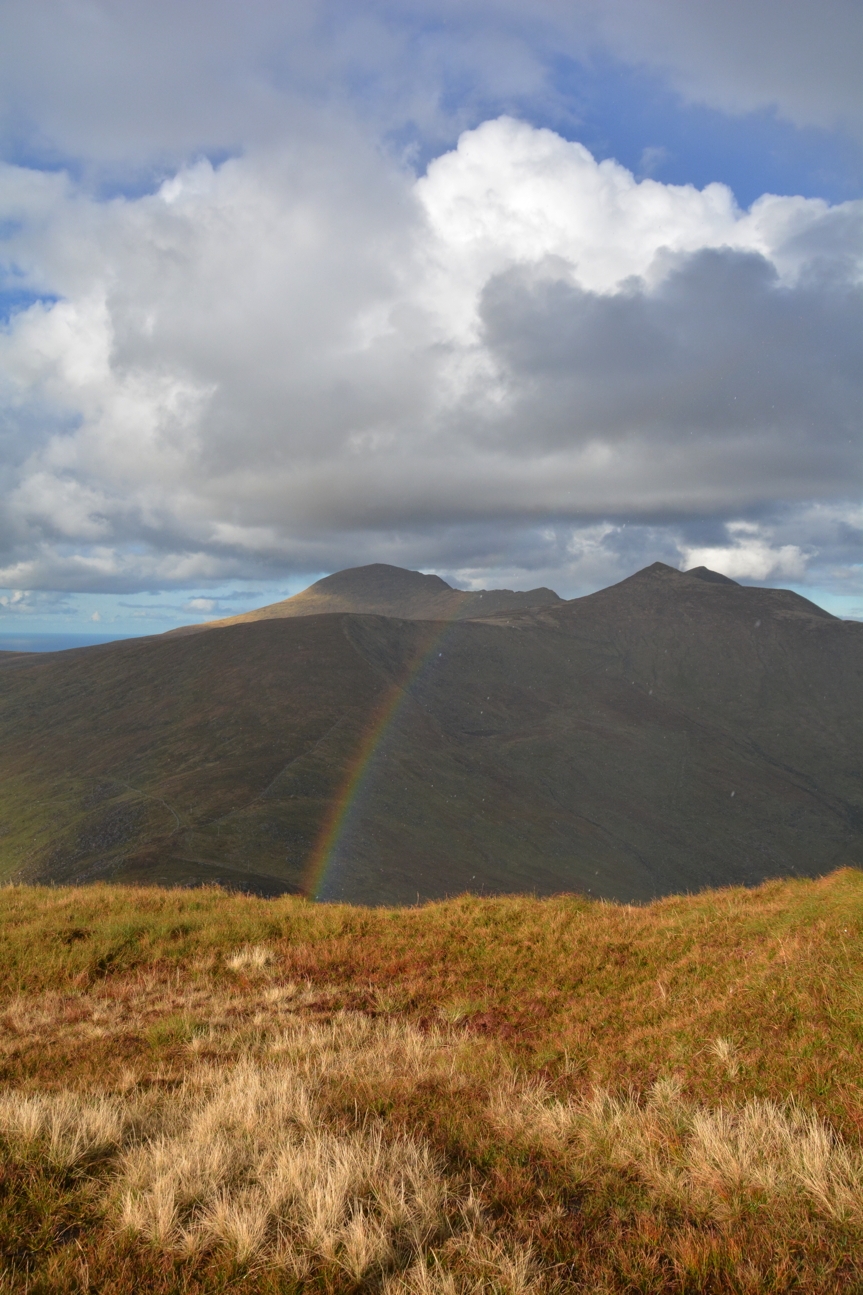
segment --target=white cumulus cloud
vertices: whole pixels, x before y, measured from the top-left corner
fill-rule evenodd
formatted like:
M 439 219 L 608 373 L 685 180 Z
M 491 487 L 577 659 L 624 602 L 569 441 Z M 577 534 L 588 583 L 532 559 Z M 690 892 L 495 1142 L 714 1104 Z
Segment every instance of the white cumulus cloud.
M 0 587 L 127 590 L 387 560 L 458 570 L 550 570 L 556 561 L 596 566 L 601 554 L 627 544 L 621 523 L 687 528 L 692 552 L 718 552 L 752 578 L 798 574 L 812 551 L 734 530 L 726 546 L 695 539 L 692 519 L 761 523 L 771 510 L 836 504 L 853 495 L 859 478 L 859 205 L 768 195 L 743 212 L 723 185 L 697 189 L 644 180 L 550 131 L 503 117 L 468 131 L 418 179 L 350 132 L 334 128 L 289 148 L 260 147 L 220 164 L 187 165 L 144 196 L 101 199 L 67 177 L 7 166 L 2 177 L 3 262 L 15 281 L 42 296 L 0 330 L 4 502 L 0 514 Z
M 689 547 L 684 549 L 684 568 L 705 566 L 734 579 L 748 579 L 759 581 L 775 578 L 796 580 L 805 576 L 806 556 L 799 546 L 791 544 L 775 545 L 772 541 L 772 536 L 756 524 L 744 522 L 730 522 L 725 525 L 730 543 L 723 546 Z

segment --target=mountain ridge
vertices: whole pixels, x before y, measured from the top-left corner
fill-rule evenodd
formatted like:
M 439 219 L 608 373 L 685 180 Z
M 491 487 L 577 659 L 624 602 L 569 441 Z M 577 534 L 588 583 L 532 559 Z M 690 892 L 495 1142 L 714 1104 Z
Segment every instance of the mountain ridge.
M 371 564 L 337 572 L 323 578 L 292 597 L 248 612 L 194 625 L 179 627 L 166 633 L 177 635 L 264 620 L 340 612 L 389 616 L 411 619 L 457 620 L 501 610 L 519 610 L 562 601 L 553 590 L 540 588 L 525 592 L 508 590 L 465 591 L 454 589 L 439 577 L 384 564 Z
M 814 875 L 863 860 L 863 625 L 838 620 L 790 591 L 745 587 L 656 564 L 613 586 L 579 599 L 442 622 L 343 612 L 260 620 L 228 626 L 219 635 L 164 635 L 53 654 L 0 654 L 0 868 L 4 877 L 60 883 L 104 879 L 165 884 L 219 883 L 269 894 L 294 891 L 364 903 L 407 903 L 464 891 L 553 893 L 568 890 L 627 901 L 790 874 Z

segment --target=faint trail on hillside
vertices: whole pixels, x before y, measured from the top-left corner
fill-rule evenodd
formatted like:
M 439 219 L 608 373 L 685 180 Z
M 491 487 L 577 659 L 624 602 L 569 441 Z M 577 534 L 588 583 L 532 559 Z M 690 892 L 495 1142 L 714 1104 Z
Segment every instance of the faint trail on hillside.
M 267 785 L 251 800 L 250 805 L 264 797 L 294 764 L 303 759 L 315 754 L 320 745 L 325 742 L 336 729 L 346 721 L 347 717 L 342 715 L 318 738 L 310 746 L 287 762 Z
M 180 817 L 174 809 L 162 798 L 135 788 L 119 778 L 117 781 L 123 786 L 134 793 L 139 795 L 144 798 L 153 800 L 160 804 L 170 812 L 176 821 L 176 825 L 171 834 L 172 835 L 182 828 L 183 824 Z

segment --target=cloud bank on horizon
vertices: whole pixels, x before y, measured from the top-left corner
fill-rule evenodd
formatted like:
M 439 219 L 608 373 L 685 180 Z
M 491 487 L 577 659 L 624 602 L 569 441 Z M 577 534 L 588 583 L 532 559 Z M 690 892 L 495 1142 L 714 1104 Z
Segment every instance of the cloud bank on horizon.
M 684 566 L 708 564 L 735 578 L 809 585 L 841 595 L 860 591 L 862 202 L 820 193 L 764 194 L 742 208 L 727 184 L 660 179 L 664 144 L 644 142 L 640 169 L 580 142 L 577 117 L 590 112 L 582 87 L 605 66 L 649 68 L 685 114 L 710 110 L 718 122 L 766 113 L 783 139 L 852 140 L 855 102 L 854 4 L 776 3 L 685 5 L 620 3 L 540 4 L 530 25 L 515 4 L 298 6 L 58 3 L 8 5 L 0 22 L 3 76 L 0 254 L 6 321 L 0 330 L 0 589 L 0 615 L 27 611 L 36 596 L 192 589 L 184 610 L 202 617 L 220 609 L 206 587 L 232 580 L 272 580 L 375 560 L 439 571 L 465 586 L 550 584 L 567 595 L 602 585 L 657 557 Z

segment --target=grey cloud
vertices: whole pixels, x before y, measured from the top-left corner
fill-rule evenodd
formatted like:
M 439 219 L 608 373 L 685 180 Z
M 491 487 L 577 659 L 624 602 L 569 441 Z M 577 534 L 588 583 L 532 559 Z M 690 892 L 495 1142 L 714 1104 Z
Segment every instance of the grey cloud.
M 565 597 L 575 597 L 613 582 L 656 560 L 684 567 L 686 549 L 729 547 L 727 524 L 719 514 L 712 518 L 669 518 L 652 524 L 619 518 L 599 523 L 548 516 L 539 524 L 504 517 L 453 524 L 440 521 L 399 531 L 368 526 L 356 532 L 332 529 L 321 535 L 299 535 L 287 541 L 279 561 L 269 564 L 260 554 L 235 557 L 189 552 L 141 561 L 140 554 L 124 569 L 121 561 L 97 571 L 52 550 L 25 554 L 30 578 L 38 593 L 26 596 L 29 607 L 35 598 L 62 599 L 62 594 L 38 592 L 38 585 L 80 592 L 130 593 L 161 589 L 203 589 L 220 583 L 227 570 L 265 580 L 284 579 L 287 570 L 314 580 L 323 572 L 379 561 L 439 573 L 455 586 L 531 588 L 546 584 Z M 787 544 L 800 546 L 811 558 L 804 578 L 795 582 L 863 597 L 859 575 L 863 548 L 863 515 L 855 505 L 804 505 L 744 513 L 753 529 L 777 551 Z M 787 585 L 789 578 L 779 575 L 767 583 Z M 272 601 L 278 592 L 258 601 Z
M 4 87 L 1 127 L 8 148 L 49 160 L 66 157 L 120 174 L 174 165 L 201 150 L 223 155 L 313 129 L 314 117 L 347 109 L 393 140 L 417 130 L 435 147 L 485 115 L 533 103 L 555 116 L 569 111 L 554 83 L 561 56 L 583 61 L 600 49 L 634 65 L 661 68 L 689 98 L 737 112 L 772 105 L 794 122 L 859 130 L 860 6 L 853 0 L 785 0 L 728 0 L 721 4 L 681 4 L 673 0 L 571 0 L 539 0 L 528 10 L 517 0 L 403 0 L 356 5 L 348 0 L 263 0 L 249 7 L 226 0 L 126 0 L 122 3 L 7 0 L 0 14 L 0 80 Z
M 649 6 L 638 0 L 605 0 L 599 15 L 600 29 L 622 58 L 663 68 L 687 98 L 736 113 L 772 106 L 797 125 L 842 126 L 859 137 L 861 132 L 860 57 L 863 50 L 863 10 L 855 0 L 769 0 L 727 0 L 711 4 L 682 4 L 675 0 L 653 0 Z
M 79 7 L 49 0 L 36 11 L 24 0 L 10 0 L 0 16 L 0 72 L 5 87 L 2 130 L 9 145 L 23 147 L 29 156 L 70 157 L 107 169 L 175 165 L 197 151 L 232 152 L 272 143 L 313 128 L 315 118 L 346 110 L 384 132 L 418 127 L 438 143 L 472 123 L 480 104 L 543 92 L 548 76 L 542 58 L 532 47 L 529 24 L 503 6 L 384 3 L 351 4 L 348 0 L 264 0 L 252 6 L 238 6 L 230 0 L 154 0 L 146 5 L 93 0 Z M 460 105 L 447 104 L 447 85 L 460 82 Z
M 776 559 L 754 576 L 736 566 L 730 573 L 743 582 L 816 589 L 858 599 L 859 610 L 849 614 L 863 615 L 863 582 L 859 566 L 863 557 L 863 511 L 855 504 L 828 506 L 801 505 L 751 511 L 747 519 L 730 523 L 721 517 L 693 517 L 654 524 L 623 520 L 581 524 L 562 518 L 537 526 L 500 523 L 436 531 L 412 561 L 409 553 L 401 553 L 401 565 L 422 565 L 461 587 L 507 587 L 524 589 L 546 584 L 565 597 L 577 597 L 624 578 L 636 570 L 657 560 L 682 568 L 696 564 L 686 555 L 703 548 L 715 553 L 714 566 L 723 569 L 722 551 L 734 553 L 744 546 L 754 546 Z M 782 560 L 791 548 L 805 556 L 804 569 L 796 571 Z M 397 551 L 384 560 L 400 562 Z
M 672 447 L 684 474 L 687 458 L 705 464 L 719 449 L 723 478 L 740 502 L 795 497 L 846 497 L 851 483 L 860 484 L 859 426 L 863 387 L 863 339 L 859 325 L 863 295 L 857 286 L 808 278 L 794 286 L 782 286 L 772 265 L 757 254 L 721 249 L 687 255 L 652 291 L 638 281 L 616 295 L 593 294 L 567 281 L 537 282 L 535 274 L 515 269 L 495 278 L 485 289 L 482 310 L 487 345 L 505 366 L 512 402 L 507 419 L 486 429 L 491 439 L 512 444 L 524 438 L 529 452 L 601 440 L 626 445 L 648 438 L 660 472 L 666 470 L 662 446 Z

